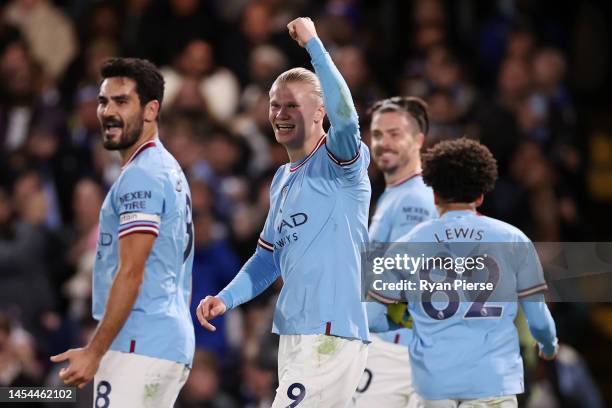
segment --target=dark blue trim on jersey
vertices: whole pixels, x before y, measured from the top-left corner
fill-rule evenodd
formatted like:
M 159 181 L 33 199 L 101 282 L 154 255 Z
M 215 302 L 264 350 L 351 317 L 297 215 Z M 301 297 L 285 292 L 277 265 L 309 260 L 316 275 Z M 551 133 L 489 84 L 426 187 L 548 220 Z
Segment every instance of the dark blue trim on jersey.
M 327 153 L 331 160 L 336 164 L 342 167 L 347 166 L 348 166 L 354 163 L 359 159 L 360 155 L 360 149 L 358 149 L 357 154 L 352 159 L 348 160 L 341 160 L 335 157 L 331 151 L 329 149 L 326 143 L 326 147 Z
M 273 252 L 274 250 L 274 245 L 269 242 L 265 240 L 260 236 L 258 240 L 258 245 L 264 249 L 270 252 Z
M 326 135 L 324 135 L 318 140 L 317 144 L 310 154 L 309 154 L 298 164 L 294 166 L 290 167 L 290 172 L 293 172 L 297 170 L 305 164 L 316 152 L 321 146 L 321 145 L 325 143 Z

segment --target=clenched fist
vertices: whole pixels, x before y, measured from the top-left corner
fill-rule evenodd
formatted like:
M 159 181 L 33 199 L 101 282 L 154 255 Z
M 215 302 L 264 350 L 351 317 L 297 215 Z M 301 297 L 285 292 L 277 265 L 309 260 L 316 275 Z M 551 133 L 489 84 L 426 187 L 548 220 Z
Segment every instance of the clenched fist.
M 197 308 L 196 314 L 199 321 L 203 327 L 210 331 L 215 331 L 216 327 L 209 323 L 209 319 L 210 320 L 218 316 L 222 315 L 226 312 L 227 308 L 223 301 L 219 298 L 214 296 L 207 296 L 202 300 L 201 300 Z
M 290 22 L 287 26 L 290 35 L 302 48 L 312 37 L 318 37 L 313 21 L 307 17 L 300 17 Z

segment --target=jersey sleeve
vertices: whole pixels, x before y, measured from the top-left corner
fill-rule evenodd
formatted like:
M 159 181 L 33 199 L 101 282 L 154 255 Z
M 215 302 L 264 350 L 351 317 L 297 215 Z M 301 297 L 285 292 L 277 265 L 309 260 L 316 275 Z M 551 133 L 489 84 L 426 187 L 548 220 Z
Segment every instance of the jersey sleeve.
M 532 242 L 526 237 L 521 237 L 521 241 L 516 244 L 515 251 L 515 255 L 519 262 L 517 270 L 517 294 L 519 299 L 543 292 L 547 290 L 547 285 L 545 281 L 542 267 L 538 255 Z
M 234 308 L 252 299 L 261 293 L 268 287 L 280 276 L 280 272 L 274 262 L 273 254 L 274 250 L 273 239 L 274 235 L 273 226 L 273 214 L 272 209 L 269 209 L 263 229 L 258 240 L 256 249 L 254 254 L 244 265 L 233 280 L 217 295 L 223 300 L 228 309 Z M 272 182 L 272 187 L 279 173 L 278 171 Z
M 161 219 L 164 207 L 164 190 L 162 181 L 138 167 L 132 166 L 126 170 L 119 181 L 113 196 L 113 204 L 116 211 L 119 216 L 119 228 L 118 235 L 119 239 L 133 233 L 145 233 L 158 236 L 160 227 Z
M 311 57 L 312 63 L 322 87 L 324 103 L 331 126 L 327 134 L 326 147 L 329 157 L 337 166 L 351 168 L 363 159 L 362 154 L 365 147 L 361 143 L 357 113 L 353 103 L 349 88 L 319 39 L 315 37 L 309 40 L 305 46 Z
M 222 299 L 228 309 L 232 309 L 252 299 L 258 295 L 271 285 L 280 275 L 280 273 L 274 264 L 272 254 L 264 250 L 257 248 L 254 254 L 244 265 L 235 277 L 217 296 Z
M 552 356 L 555 352 L 557 346 L 556 329 L 555 323 L 546 304 L 542 292 L 534 295 L 529 296 L 529 299 L 525 299 L 520 302 L 529 326 L 530 332 L 539 344 L 540 350 L 547 356 Z

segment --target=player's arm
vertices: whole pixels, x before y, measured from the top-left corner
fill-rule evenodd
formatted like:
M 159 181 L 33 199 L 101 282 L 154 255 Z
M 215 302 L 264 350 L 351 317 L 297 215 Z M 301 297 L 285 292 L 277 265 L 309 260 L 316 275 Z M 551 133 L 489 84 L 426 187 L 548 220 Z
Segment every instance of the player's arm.
M 544 293 L 547 287 L 544 277 L 543 270 L 536 249 L 526 236 L 521 236 L 520 241 L 515 246 L 515 258 L 519 260 L 517 279 L 517 294 L 521 305 L 525 314 L 531 333 L 538 343 L 541 357 L 545 359 L 554 359 L 558 350 L 558 346 L 555 323 L 545 302 Z
M 269 250 L 258 247 L 253 256 L 248 260 L 230 283 L 216 296 L 208 296 L 199 303 L 196 314 L 201 325 L 212 332 L 217 329 L 208 321 L 252 299 L 258 295 L 271 285 L 280 275 L 280 273 L 274 264 L 272 254 Z
M 398 329 L 402 327 L 391 320 L 387 312 L 389 306 L 375 301 L 370 301 L 366 303 L 366 309 L 368 321 L 369 330 L 374 333 L 384 332 Z
M 107 351 L 127 319 L 138 296 L 144 277 L 145 264 L 153 246 L 156 235 L 143 233 L 136 233 L 122 237 L 119 242 L 119 262 L 118 269 L 112 284 L 104 315 L 88 345 L 82 348 L 69 350 L 59 355 L 52 357 L 52 361 L 58 362 L 70 359 L 70 365 L 60 371 L 60 376 L 67 385 L 76 385 L 82 388 L 91 380 L 97 371 L 101 358 Z
M 321 83 L 325 108 L 331 125 L 327 136 L 326 147 L 338 164 L 344 165 L 349 164 L 358 158 L 360 143 L 359 128 L 357 112 L 354 106 L 349 88 L 318 37 L 314 24 L 309 18 L 298 18 L 288 24 L 290 35 L 302 46 L 308 51 L 315 71 Z
M 541 292 L 521 299 L 520 302 L 527 320 L 531 334 L 535 338 L 538 343 L 541 358 L 548 359 L 554 359 L 558 351 L 558 341 L 556 335 L 556 330 L 555 323 L 545 302 L 544 296 Z

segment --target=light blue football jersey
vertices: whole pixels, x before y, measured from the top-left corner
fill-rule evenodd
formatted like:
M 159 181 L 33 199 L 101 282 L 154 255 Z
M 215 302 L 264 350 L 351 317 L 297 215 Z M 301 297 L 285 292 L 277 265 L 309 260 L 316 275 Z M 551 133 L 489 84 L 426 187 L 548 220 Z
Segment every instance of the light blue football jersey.
M 398 241 L 409 243 L 424 243 L 431 242 L 448 243 L 473 242 L 475 247 L 480 243 L 518 243 L 524 248 L 533 249 L 529 252 L 523 250 L 519 255 L 501 245 L 487 247 L 492 253 L 488 255 L 497 265 L 502 286 L 511 288 L 511 296 L 515 299 L 505 298 L 503 302 L 473 302 L 463 301 L 452 304 L 447 301 L 428 302 L 423 300 L 409 302 L 409 310 L 414 322 L 414 338 L 409 346 L 414 385 L 418 393 L 427 400 L 446 399 L 471 399 L 518 394 L 523 392 L 523 367 L 519 349 L 518 333 L 514 324 L 519 298 L 544 291 L 546 287 L 541 265 L 530 241 L 520 230 L 506 223 L 469 211 L 448 211 L 438 218 L 420 224 Z M 550 325 L 554 334 L 554 323 L 550 319 Z
M 378 200 L 370 227 L 369 233 L 371 242 L 389 243 L 397 241 L 409 232 L 418 224 L 433 218 L 437 217 L 437 210 L 435 206 L 432 189 L 425 184 L 420 173 L 388 186 Z M 377 333 L 382 340 L 408 346 L 413 338 L 412 329 L 400 329 Z
M 125 165 L 120 176 L 108 192 L 101 209 L 97 254 L 93 271 L 93 317 L 97 320 L 102 320 L 112 283 L 118 267 L 118 240 L 131 233 L 148 233 L 156 236 L 152 250 L 145 264 L 144 278 L 138 297 L 128 318 L 109 349 L 165 359 L 191 365 L 194 352 L 194 330 L 189 310 L 193 256 L 193 233 L 189 185 L 178 163 L 157 138 L 140 146 Z
M 287 163 L 278 169 L 272 181 L 270 192 L 270 209 L 254 255 L 243 267 L 234 280 L 218 295 L 230 309 L 251 299 L 265 289 L 280 275 L 283 279 L 283 286 L 274 312 L 273 332 L 284 335 L 303 334 L 327 334 L 370 341 L 364 305 L 361 301 L 360 250 L 368 242 L 367 223 L 371 189 L 367 171 L 370 157 L 368 147 L 360 141 L 358 119 L 348 88 L 319 39 L 313 38 L 305 44 L 322 86 L 325 104 L 331 126 L 326 135 L 322 135 L 313 151 L 297 163 Z

